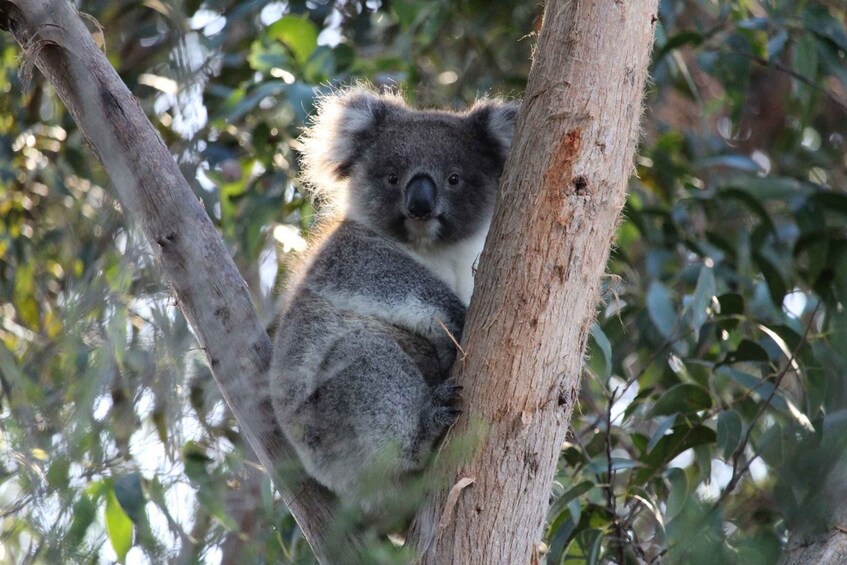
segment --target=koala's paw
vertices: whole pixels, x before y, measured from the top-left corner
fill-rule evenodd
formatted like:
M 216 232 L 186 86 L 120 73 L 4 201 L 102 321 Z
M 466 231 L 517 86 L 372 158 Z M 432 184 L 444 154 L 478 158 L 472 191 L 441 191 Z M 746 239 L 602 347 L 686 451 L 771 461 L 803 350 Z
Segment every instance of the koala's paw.
M 430 414 L 429 436 L 434 440 L 442 437 L 447 431 L 456 421 L 462 412 L 458 407 L 450 406 L 440 406 L 438 407 L 433 407 Z
M 433 391 L 433 404 L 444 406 L 456 406 L 461 403 L 462 398 L 461 394 L 463 387 L 459 385 L 454 377 L 450 377 L 435 387 Z
M 458 417 L 462 412 L 460 408 L 462 387 L 456 383 L 455 378 L 450 378 L 433 388 L 432 407 L 429 416 L 429 429 L 431 437 L 436 438 L 440 437 L 446 432 L 449 427 L 453 425 Z

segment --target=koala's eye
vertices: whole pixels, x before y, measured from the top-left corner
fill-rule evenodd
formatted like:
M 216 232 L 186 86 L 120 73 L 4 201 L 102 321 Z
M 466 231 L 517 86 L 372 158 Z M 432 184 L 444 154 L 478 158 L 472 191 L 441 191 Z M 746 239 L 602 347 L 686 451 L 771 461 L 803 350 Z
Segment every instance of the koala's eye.
M 459 183 L 460 179 L 458 175 L 454 173 L 455 174 L 451 174 L 448 178 L 448 183 L 453 186 L 457 185 Z
M 398 183 L 399 179 L 398 175 L 394 173 L 390 173 L 387 177 L 387 179 L 388 183 L 393 185 Z

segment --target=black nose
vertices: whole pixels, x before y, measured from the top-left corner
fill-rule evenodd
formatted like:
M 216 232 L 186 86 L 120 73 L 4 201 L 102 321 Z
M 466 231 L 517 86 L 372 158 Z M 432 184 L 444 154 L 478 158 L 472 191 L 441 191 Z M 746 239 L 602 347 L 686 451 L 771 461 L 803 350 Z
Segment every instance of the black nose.
M 406 214 L 411 218 L 424 220 L 432 218 L 434 214 L 436 203 L 436 187 L 434 182 L 429 176 L 421 174 L 412 178 L 406 186 L 405 193 Z

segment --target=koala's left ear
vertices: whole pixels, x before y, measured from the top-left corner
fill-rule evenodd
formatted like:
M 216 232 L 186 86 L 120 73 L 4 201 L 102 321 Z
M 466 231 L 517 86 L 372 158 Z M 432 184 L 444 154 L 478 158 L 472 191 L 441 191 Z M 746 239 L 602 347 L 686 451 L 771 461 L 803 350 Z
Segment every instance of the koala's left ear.
M 468 117 L 486 135 L 501 146 L 504 155 L 509 151 L 514 135 L 516 122 L 521 102 L 505 101 L 498 99 L 483 99 L 476 102 L 468 112 Z
M 402 111 L 407 107 L 399 94 L 388 92 L 379 93 L 369 86 L 363 84 L 340 89 L 321 96 L 316 103 L 317 111 L 311 120 L 311 124 L 299 139 L 301 146 L 301 178 L 310 185 L 314 194 L 330 197 L 349 175 L 354 162 L 359 158 L 364 146 L 376 135 L 380 124 L 390 112 Z

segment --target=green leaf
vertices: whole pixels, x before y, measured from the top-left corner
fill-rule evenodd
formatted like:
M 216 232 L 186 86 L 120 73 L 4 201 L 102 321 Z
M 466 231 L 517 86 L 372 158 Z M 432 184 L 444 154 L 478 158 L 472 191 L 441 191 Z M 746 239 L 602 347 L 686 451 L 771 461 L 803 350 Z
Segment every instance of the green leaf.
M 654 449 L 642 458 L 641 463 L 645 466 L 637 472 L 634 483 L 639 484 L 643 483 L 656 474 L 659 469 L 685 450 L 699 445 L 715 443 L 715 431 L 703 425 L 690 426 L 685 423 L 674 428 L 671 434 L 663 436 L 659 441 Z
M 206 454 L 204 448 L 198 443 L 194 441 L 187 441 L 182 448 L 182 457 L 186 475 L 192 480 L 200 484 L 205 484 L 209 479 L 209 474 L 206 465 L 212 461 Z
M 768 40 L 767 49 L 768 60 L 772 60 L 779 56 L 784 51 L 789 39 L 789 35 L 786 29 L 780 29 L 775 35 Z
M 577 484 L 562 495 L 552 504 L 547 514 L 553 519 L 560 516 L 567 508 L 570 502 L 577 499 L 597 486 L 594 482 L 586 480 Z
M 689 321 L 693 330 L 699 335 L 699 330 L 708 318 L 709 314 L 709 308 L 716 293 L 716 283 L 713 270 L 709 267 L 703 266 L 700 271 L 692 302 L 688 306 L 689 316 Z
M 843 51 L 847 51 L 847 32 L 845 32 L 845 27 L 839 17 L 836 17 L 834 13 L 829 11 L 824 5 L 815 6 L 813 4 L 803 11 L 804 27 L 809 31 L 817 36 L 830 42 L 839 49 Z
M 601 530 L 597 529 L 588 529 L 578 533 L 567 547 L 564 560 L 567 563 L 582 563 L 587 565 L 599 563 L 601 555 L 603 535 Z
M 595 323 L 592 327 L 591 335 L 595 343 L 602 353 L 604 362 L 604 370 L 602 376 L 605 380 L 611 376 L 612 356 L 611 344 L 608 338 L 599 325 Z
M 661 46 L 654 59 L 654 65 L 658 62 L 671 51 L 685 45 L 689 45 L 696 46 L 701 44 L 704 39 L 703 35 L 694 31 L 683 31 L 673 36 L 669 37 L 663 46 Z
M 613 472 L 638 467 L 640 466 L 639 462 L 628 458 L 618 457 L 611 457 L 611 467 Z M 586 467 L 591 473 L 607 473 L 609 466 L 609 458 L 608 460 L 604 454 L 593 459 Z
M 647 297 L 647 304 L 648 314 L 651 320 L 662 336 L 667 339 L 671 338 L 676 322 L 676 315 L 670 290 L 664 285 L 658 282 L 652 282 L 648 290 Z
M 651 416 L 694 413 L 703 410 L 708 410 L 712 405 L 712 400 L 709 391 L 698 385 L 687 383 L 683 383 L 673 387 L 663 394 L 655 404 L 650 412 Z
M 828 211 L 837 212 L 841 214 L 847 215 L 847 195 L 841 193 L 828 190 L 823 190 L 813 194 L 810 199 L 820 206 L 821 210 Z
M 668 431 L 674 424 L 676 420 L 676 413 L 668 417 L 663 418 L 661 423 L 652 434 L 646 448 L 648 451 L 653 449 L 658 442 Z
M 758 453 L 767 464 L 773 467 L 777 467 L 781 465 L 785 459 L 785 448 L 784 444 L 785 440 L 780 423 L 778 421 L 773 423 L 770 427 L 766 429 L 757 442 Z
M 53 457 L 46 474 L 47 483 L 51 489 L 66 489 L 68 486 L 68 478 L 70 465 L 70 461 L 67 456 L 59 454 Z
M 749 362 L 764 363 L 768 362 L 770 358 L 767 352 L 762 346 L 755 342 L 746 338 L 741 341 L 736 349 L 727 353 L 721 363 L 726 364 L 730 364 L 740 362 Z
M 664 516 L 660 508 L 658 503 L 653 494 L 643 487 L 638 485 L 634 485 L 629 490 L 629 496 L 643 505 L 651 514 L 656 523 L 659 527 L 662 534 L 664 535 L 665 525 Z
M 743 427 L 743 423 L 740 415 L 734 410 L 728 410 L 719 414 L 717 421 L 717 448 L 723 451 L 724 458 L 728 458 L 734 453 L 741 441 Z
M 64 541 L 72 548 L 78 546 L 83 540 L 88 529 L 95 519 L 96 515 L 97 506 L 93 498 L 87 494 L 83 493 L 74 505 L 72 513 L 73 519 L 67 535 Z
M 145 511 L 144 507 L 146 502 L 144 496 L 141 483 L 141 475 L 137 471 L 116 479 L 114 486 L 115 495 L 122 508 L 125 512 L 135 524 L 141 524 L 145 519 Z
M 420 2 L 404 0 L 395 0 L 390 4 L 396 15 L 399 22 L 404 29 L 408 29 L 416 20 L 421 10 L 422 6 Z
M 762 177 L 756 177 L 744 176 L 739 178 L 736 182 L 730 182 L 729 185 L 736 186 L 740 189 L 749 193 L 759 199 L 766 200 L 789 201 L 793 198 L 801 196 L 807 196 L 813 193 L 815 189 L 814 185 L 793 178 L 772 176 Z
M 118 562 L 124 562 L 126 555 L 131 547 L 133 540 L 133 525 L 131 520 L 123 510 L 116 496 L 114 489 L 110 489 L 106 495 L 105 516 L 108 536 L 114 550 L 118 557 Z
M 229 122 L 240 120 L 245 115 L 253 111 L 258 104 L 265 98 L 276 96 L 283 94 L 289 89 L 289 85 L 282 81 L 274 80 L 262 82 L 248 93 L 242 91 L 238 91 L 228 98 L 221 108 L 219 115 Z
M 698 169 L 718 168 L 725 169 L 732 169 L 749 173 L 757 173 L 761 167 L 752 159 L 743 155 L 733 154 L 722 155 L 707 157 L 697 160 L 693 165 Z
M 667 501 L 667 508 L 665 514 L 665 521 L 671 521 L 684 507 L 689 495 L 689 487 L 686 473 L 681 469 L 674 467 L 668 471 L 669 493 Z
M 786 284 L 782 274 L 777 266 L 773 262 L 758 251 L 753 251 L 753 258 L 761 271 L 767 284 L 769 292 L 774 304 L 781 307 L 787 290 Z
M 307 82 L 312 83 L 325 83 L 331 80 L 336 73 L 336 64 L 334 51 L 330 48 L 326 46 L 318 46 L 313 52 L 308 61 L 303 68 L 303 74 Z
M 747 390 L 753 392 L 762 399 L 770 397 L 770 405 L 781 410 L 789 411 L 788 405 L 785 400 L 780 390 L 775 390 L 774 384 L 770 382 L 736 369 L 727 365 L 723 365 L 715 370 L 716 374 L 730 378 Z
M 716 196 L 717 200 L 727 200 L 736 201 L 742 204 L 751 212 L 756 215 L 764 226 L 772 233 L 776 234 L 776 229 L 771 218 L 769 213 L 760 201 L 757 194 L 749 190 L 730 186 L 717 191 Z
M 812 83 L 816 83 L 818 68 L 817 39 L 810 33 L 806 33 L 795 42 L 792 52 L 792 67 L 795 72 Z M 811 114 L 815 91 L 812 86 L 801 80 L 794 78 L 793 83 L 795 95 L 800 102 L 803 112 L 803 123 L 807 124 Z
M 300 66 L 304 65 L 317 46 L 318 29 L 308 18 L 290 15 L 282 18 L 269 26 L 268 31 L 269 36 L 282 42 L 290 49 L 295 59 Z

